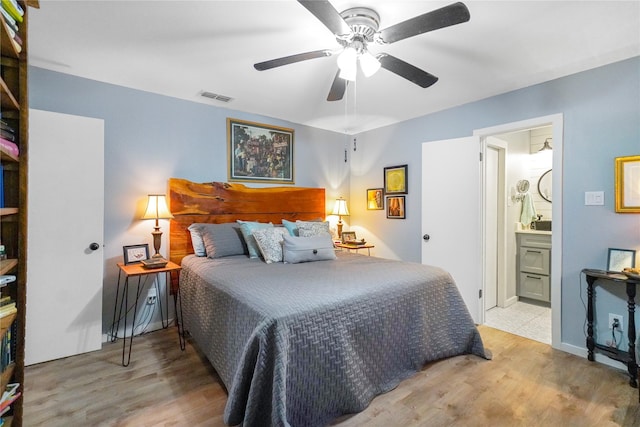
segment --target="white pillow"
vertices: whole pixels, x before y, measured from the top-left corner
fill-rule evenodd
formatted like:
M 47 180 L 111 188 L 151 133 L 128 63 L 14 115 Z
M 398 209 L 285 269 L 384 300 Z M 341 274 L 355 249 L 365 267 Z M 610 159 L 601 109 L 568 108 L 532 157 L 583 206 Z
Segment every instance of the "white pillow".
M 336 259 L 335 251 L 331 236 L 323 234 L 311 237 L 298 237 L 285 234 L 283 242 L 283 261 L 286 263 L 296 263 L 317 261 L 332 260 Z

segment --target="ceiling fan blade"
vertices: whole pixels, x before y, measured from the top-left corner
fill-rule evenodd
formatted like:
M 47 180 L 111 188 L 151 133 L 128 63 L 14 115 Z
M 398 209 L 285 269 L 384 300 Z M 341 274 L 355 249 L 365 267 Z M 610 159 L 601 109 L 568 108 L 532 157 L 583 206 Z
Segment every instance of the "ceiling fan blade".
M 340 71 L 339 69 L 334 79 L 327 98 L 327 101 L 337 101 L 342 99 L 346 91 L 348 81 L 339 77 Z
M 386 53 L 382 53 L 378 57 L 382 67 L 410 81 L 423 88 L 426 88 L 432 85 L 438 81 L 438 77 L 424 71 L 408 63 Z
M 383 42 L 388 44 L 434 30 L 466 22 L 470 20 L 470 14 L 468 8 L 461 2 L 455 3 L 410 19 L 382 30 L 379 34 L 380 38 Z
M 284 57 L 262 62 L 254 64 L 254 68 L 259 71 L 262 71 L 294 63 L 312 59 L 330 56 L 333 54 L 330 50 L 318 50 Z
M 328 28 L 334 35 L 345 35 L 351 33 L 351 29 L 338 12 L 331 4 L 329 1 L 323 0 L 298 0 L 298 2 L 310 12 Z

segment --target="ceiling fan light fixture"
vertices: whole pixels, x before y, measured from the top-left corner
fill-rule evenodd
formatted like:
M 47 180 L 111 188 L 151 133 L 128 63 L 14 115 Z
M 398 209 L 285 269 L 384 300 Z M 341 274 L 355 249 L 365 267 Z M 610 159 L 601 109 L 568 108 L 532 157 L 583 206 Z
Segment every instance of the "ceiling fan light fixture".
M 351 81 L 355 81 L 356 80 L 357 72 L 357 62 L 352 62 L 351 65 L 340 68 L 340 70 L 339 77 L 345 80 Z
M 337 59 L 337 63 L 338 67 L 342 70 L 346 69 L 355 68 L 357 59 L 357 50 L 350 46 L 344 48 L 343 52 L 339 55 Z
M 370 77 L 376 73 L 380 69 L 381 65 L 377 58 L 368 51 L 364 51 L 359 57 L 360 65 L 364 75 L 367 77 Z

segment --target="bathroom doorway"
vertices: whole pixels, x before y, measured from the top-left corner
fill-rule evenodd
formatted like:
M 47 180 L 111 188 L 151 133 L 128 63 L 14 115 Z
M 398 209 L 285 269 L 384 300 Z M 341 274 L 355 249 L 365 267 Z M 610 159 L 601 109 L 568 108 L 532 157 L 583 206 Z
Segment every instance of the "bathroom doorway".
M 562 128 L 562 116 L 550 116 L 542 118 L 476 131 L 484 140 L 484 227 L 484 321 L 486 325 L 548 344 L 560 343 L 560 298 L 559 285 L 560 271 L 559 252 L 562 245 L 552 246 L 553 241 L 560 241 L 560 236 L 554 236 L 558 230 L 561 213 L 560 204 L 554 207 L 557 197 L 553 198 L 552 186 L 558 193 L 561 188 L 560 183 L 544 183 L 541 189 L 545 197 L 539 195 L 538 184 L 541 176 L 561 162 L 561 154 L 554 160 L 553 149 L 546 153 L 537 153 L 546 144 L 553 148 L 554 136 L 561 148 Z M 544 234 L 549 241 L 548 276 L 540 277 L 547 287 L 546 297 L 519 291 L 518 282 L 521 278 L 518 263 L 518 233 L 538 235 Z M 551 221 L 552 230 L 542 232 L 529 230 L 528 224 L 520 225 L 525 195 L 535 213 L 545 220 Z M 520 180 L 529 182 L 527 190 L 519 192 L 516 185 Z M 551 270 L 557 265 L 558 271 Z

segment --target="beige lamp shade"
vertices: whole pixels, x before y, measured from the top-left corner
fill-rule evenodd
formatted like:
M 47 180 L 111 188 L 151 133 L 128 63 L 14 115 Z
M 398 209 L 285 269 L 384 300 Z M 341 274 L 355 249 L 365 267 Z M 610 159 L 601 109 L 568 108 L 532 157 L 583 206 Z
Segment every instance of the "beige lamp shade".
M 152 258 L 163 258 L 159 252 L 161 244 L 161 237 L 162 233 L 159 226 L 159 219 L 171 219 L 173 216 L 168 208 L 165 195 L 159 194 L 150 194 L 148 197 L 148 202 L 147 207 L 142 219 L 154 219 L 155 221 L 154 231 L 152 233 L 155 252 Z
M 147 207 L 142 219 L 170 219 L 174 217 L 169 210 L 167 206 L 166 199 L 165 195 L 161 194 L 149 194 L 148 197 L 148 202 Z
M 347 216 L 349 216 L 349 213 L 347 205 L 346 200 L 341 197 L 336 200 L 332 213 L 332 215 Z
M 336 200 L 332 213 L 332 215 L 338 215 L 339 219 L 337 224 L 337 228 L 338 238 L 341 238 L 343 225 L 341 218 L 343 216 L 348 216 L 349 214 L 347 205 L 346 200 L 341 197 Z

